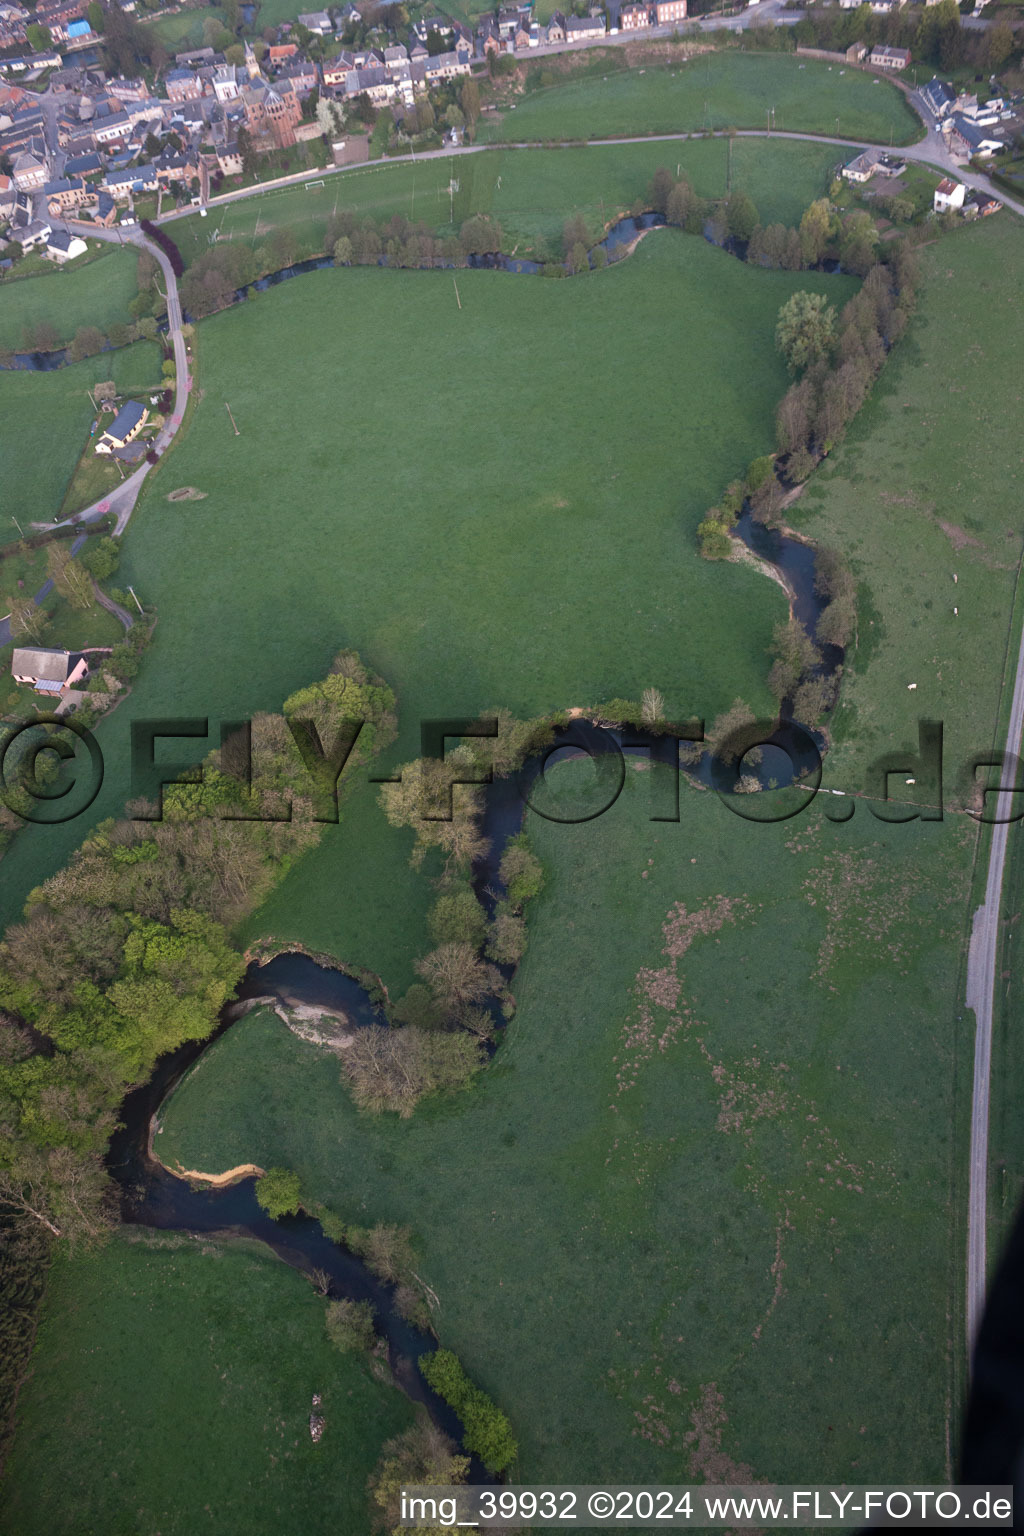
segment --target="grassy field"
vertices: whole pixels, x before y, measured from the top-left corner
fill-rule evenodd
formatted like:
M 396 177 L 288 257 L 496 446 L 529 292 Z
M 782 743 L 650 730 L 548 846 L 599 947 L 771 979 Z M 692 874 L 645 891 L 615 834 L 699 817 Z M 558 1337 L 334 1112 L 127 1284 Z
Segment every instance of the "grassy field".
M 785 605 L 779 589 L 754 570 L 702 563 L 693 550 L 695 526 L 731 476 L 773 443 L 773 405 L 786 383 L 772 337 L 778 308 L 797 287 L 813 286 L 844 300 L 851 280 L 751 270 L 696 238 L 665 230 L 647 238 L 631 261 L 560 284 L 487 272 L 459 272 L 460 311 L 449 274 L 329 269 L 294 281 L 201 325 L 201 400 L 186 438 L 147 482 L 118 573 L 160 611 L 159 637 L 133 689 L 132 712 L 237 718 L 252 708 L 272 708 L 302 681 L 321 674 L 340 645 L 355 645 L 398 690 L 403 720 L 399 752 L 417 753 L 420 719 L 504 705 L 525 714 L 661 687 L 671 710 L 715 715 L 741 694 L 756 708 L 767 707 L 765 647 Z M 29 889 L 79 842 L 87 827 L 78 822 L 21 837 L 4 860 L 3 921 L 17 913 Z M 124 710 L 102 739 L 108 780 L 90 815 L 110 814 L 128 798 Z M 166 494 L 182 484 L 208 492 L 204 501 L 168 505 Z M 375 382 L 393 379 L 394 410 L 384 405 Z M 228 401 L 242 435 L 234 437 L 224 402 Z M 728 620 L 737 603 L 746 617 L 742 627 Z M 707 381 L 696 401 L 692 379 Z
M 160 349 L 156 342 L 142 342 L 47 373 L 0 370 L 0 416 L 4 430 L 4 493 L 0 532 L 0 543 L 14 542 L 20 537 L 11 520 L 15 516 L 24 527 L 33 522 L 50 522 L 58 513 L 70 478 L 79 459 L 95 414 L 87 391 L 98 382 L 113 379 L 120 392 L 134 392 L 157 384 L 160 377 Z
M 520 254 L 536 254 L 541 243 L 561 255 L 562 226 L 572 212 L 582 212 L 596 233 L 646 194 L 653 172 L 662 164 L 686 172 L 701 197 L 721 197 L 726 191 L 728 148 L 725 140 L 696 140 L 677 144 L 605 146 L 522 152 L 498 150 L 437 161 L 357 168 L 327 180 L 324 190 L 312 191 L 300 186 L 267 193 L 258 198 L 212 208 L 206 221 L 193 214 L 168 226 L 187 263 L 206 250 L 213 228 L 225 238 L 254 241 L 282 224 L 293 231 L 304 255 L 324 250 L 326 223 L 336 208 L 383 220 L 400 213 L 411 220 L 423 220 L 442 234 L 455 232 L 473 212 L 491 213 L 502 223 L 508 250 L 516 246 Z M 781 141 L 740 140 L 733 147 L 733 186 L 751 193 L 764 221 L 796 224 L 807 205 L 827 189 L 837 152 L 829 146 Z M 448 182 L 458 181 L 458 192 L 451 198 Z
M 530 947 L 515 984 L 518 1012 L 495 1062 L 467 1095 L 420 1108 L 409 1122 L 355 1113 L 331 1058 L 298 1041 L 272 1016 L 250 1019 L 221 1039 L 166 1108 L 160 1156 L 211 1171 L 249 1160 L 295 1167 L 308 1189 L 350 1218 L 410 1221 L 423 1255 L 422 1275 L 441 1295 L 441 1335 L 514 1419 L 524 1479 L 711 1477 L 710 1451 L 729 1480 L 806 1478 L 943 1477 L 959 1251 L 952 1246 L 950 1169 L 967 1034 L 953 1007 L 973 830 L 967 824 L 883 826 L 861 805 L 852 823 L 835 827 L 814 807 L 794 823 L 752 827 L 707 793 L 685 792 L 678 826 L 649 822 L 649 774 L 635 768 L 613 812 L 579 827 L 527 819 L 549 883 L 532 915 Z M 685 1441 L 695 1427 L 708 1435 L 700 1452 Z M 415 875 L 390 892 L 400 906 Z
M 206 1528 L 228 1536 L 275 1536 L 285 1528 L 334 1535 L 368 1529 L 366 1482 L 385 1440 L 412 1422 L 412 1406 L 397 1390 L 376 1383 L 362 1364 L 332 1348 L 324 1332 L 324 1303 L 305 1280 L 259 1245 L 193 1241 L 129 1228 L 99 1253 L 60 1262 L 50 1278 L 31 1376 L 18 1405 L 21 1429 L 0 1497 L 0 1525 L 18 1534 L 151 1532 L 187 1536 Z M 313 1392 L 321 1392 L 326 1426 L 321 1444 L 312 1445 L 307 1424 Z
M 895 86 L 862 72 L 829 67 L 825 62 L 775 54 L 730 52 L 704 53 L 679 66 L 610 71 L 607 75 L 541 88 L 525 96 L 498 120 L 481 121 L 481 140 L 536 141 L 736 128 L 766 128 L 769 109 L 776 109 L 772 126 L 779 131 L 816 132 L 897 144 L 910 143 L 920 136 L 920 123 Z
M 846 550 L 863 585 L 858 646 L 848 661 L 827 775 L 838 786 L 863 789 L 868 762 L 888 747 L 916 742 L 919 717 L 944 721 L 947 794 L 966 755 L 990 748 L 998 707 L 1011 608 L 1024 544 L 1019 517 L 1019 401 L 1014 379 L 1024 335 L 1019 225 L 1004 214 L 923 250 L 925 277 L 917 316 L 839 452 L 817 474 L 789 517 L 795 527 Z
M 212 19 L 225 24 L 225 10 L 219 5 L 205 5 L 197 10 L 185 10 L 174 15 L 164 16 L 146 26 L 146 31 L 155 35 L 167 51 L 172 54 L 205 45 L 204 23 Z
M 115 246 L 107 246 L 97 258 L 76 269 L 65 271 L 48 264 L 49 272 L 36 278 L 9 282 L 0 287 L 0 348 L 23 350 L 24 331 L 45 321 L 55 327 L 63 343 L 70 341 L 79 328 L 86 325 L 97 326 L 105 335 L 111 325 L 131 321 L 128 306 L 137 293 L 137 253 Z

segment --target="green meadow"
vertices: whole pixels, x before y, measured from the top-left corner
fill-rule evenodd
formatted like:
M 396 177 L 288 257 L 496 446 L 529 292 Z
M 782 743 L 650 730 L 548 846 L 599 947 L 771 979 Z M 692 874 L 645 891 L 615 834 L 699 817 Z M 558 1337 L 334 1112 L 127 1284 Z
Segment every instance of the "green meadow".
M 25 527 L 32 522 L 48 523 L 57 515 L 70 478 L 88 439 L 91 423 L 95 416 L 88 392 L 96 383 L 112 379 L 120 392 L 136 392 L 158 385 L 160 378 L 160 348 L 156 342 L 142 342 L 47 373 L 0 369 L 0 420 L 3 424 L 4 480 L 3 510 L 0 519 L 0 542 L 15 542 L 19 537 L 14 517 Z
M 605 77 L 590 72 L 582 79 L 529 90 L 511 109 L 481 120 L 481 139 L 512 142 L 595 138 L 736 128 L 818 133 L 896 144 L 911 143 L 921 136 L 920 122 L 895 86 L 865 72 L 791 55 L 722 51 L 703 53 L 676 65 L 610 70 Z
M 830 783 L 862 791 L 868 765 L 882 750 L 916 744 L 919 718 L 944 721 L 946 798 L 952 800 L 959 771 L 969 755 L 991 749 L 1005 677 L 1011 686 L 1018 645 L 1010 624 L 1024 544 L 1019 513 L 1019 360 L 1024 339 L 1024 280 L 1020 264 L 1021 226 L 1006 212 L 924 248 L 919 311 L 841 447 L 817 472 L 788 517 L 798 530 L 845 550 L 862 585 L 858 638 L 847 662 L 827 772 Z
M 385 220 L 396 214 L 428 224 L 440 234 L 457 233 L 461 223 L 475 213 L 491 213 L 503 226 L 506 249 L 522 255 L 562 254 L 562 227 L 572 212 L 584 214 L 595 236 L 644 197 L 655 170 L 662 165 L 686 174 L 701 197 L 716 198 L 727 194 L 729 149 L 724 139 L 698 139 L 679 143 L 533 149 L 529 153 L 501 150 L 395 164 L 358 167 L 327 179 L 322 190 L 298 185 L 211 208 L 205 221 L 195 214 L 169 222 L 168 228 L 188 263 L 204 252 L 214 231 L 223 239 L 258 241 L 285 225 L 295 236 L 303 256 L 323 251 L 327 222 L 336 210 L 350 209 L 359 216 Z M 796 225 L 808 204 L 826 191 L 836 160 L 836 150 L 824 144 L 737 139 L 732 149 L 732 186 L 752 195 L 764 223 L 778 221 Z
M 296 1039 L 273 1014 L 252 1015 L 220 1039 L 164 1108 L 159 1156 L 212 1172 L 249 1160 L 296 1169 L 306 1190 L 350 1220 L 406 1221 L 414 1228 L 425 1280 L 440 1294 L 440 1337 L 511 1416 L 520 1443 L 523 1480 L 636 1480 L 727 1476 L 730 1480 L 944 1478 L 958 1334 L 957 1288 L 961 1258 L 953 1216 L 955 1135 L 970 1088 L 969 1032 L 954 1008 L 973 833 L 966 823 L 884 825 L 861 802 L 852 821 L 834 826 L 815 803 L 794 821 L 754 826 L 707 792 L 683 789 L 679 824 L 651 822 L 651 772 L 638 765 L 612 811 L 580 826 L 526 818 L 548 885 L 531 912 L 529 949 L 515 980 L 516 1013 L 495 1059 L 467 1093 L 419 1106 L 410 1121 L 355 1112 L 334 1058 Z M 396 906 L 422 877 L 409 873 L 389 893 Z M 347 825 L 336 834 L 339 867 L 350 847 Z
M 0 1525 L 20 1536 L 57 1532 L 94 1533 L 162 1532 L 164 1536 L 189 1536 L 205 1528 L 240 1536 L 275 1536 L 284 1529 L 337 1534 L 367 1529 L 366 1481 L 386 1440 L 412 1423 L 412 1405 L 396 1389 L 377 1383 L 356 1356 L 337 1352 L 323 1328 L 325 1304 L 306 1280 L 258 1243 L 190 1239 L 136 1228 L 121 1232 L 99 1252 L 59 1262 L 51 1274 L 38 1334 L 38 1356 L 47 1363 L 24 1387 L 18 1408 L 21 1428 L 0 1493 Z M 308 1425 L 313 1392 L 320 1392 L 326 1425 L 319 1445 L 311 1442 Z
M 55 328 L 62 344 L 70 341 L 81 326 L 95 326 L 105 334 L 114 323 L 127 324 L 131 318 L 128 306 L 137 293 L 137 252 L 109 245 L 94 260 L 71 270 L 56 268 L 37 277 L 6 282 L 0 289 L 0 348 L 24 351 L 25 331 L 45 322 Z
M 339 646 L 353 644 L 399 693 L 401 735 L 396 752 L 416 755 L 420 720 L 504 705 L 523 715 L 661 688 L 671 712 L 718 714 L 740 694 L 757 710 L 767 709 L 766 648 L 786 605 L 779 589 L 754 569 L 702 563 L 694 552 L 695 526 L 736 471 L 772 447 L 774 405 L 786 376 L 773 342 L 777 309 L 796 288 L 811 286 L 845 300 L 852 280 L 750 269 L 699 239 L 668 230 L 649 235 L 628 262 L 564 282 L 472 271 L 452 273 L 328 269 L 291 282 L 203 323 L 199 345 L 201 398 L 187 434 L 146 482 L 118 572 L 160 615 L 159 636 L 134 686 L 129 713 L 234 718 L 277 705 L 301 682 L 322 674 Z M 104 789 L 86 819 L 20 836 L 4 859 L 3 921 L 12 920 L 30 889 L 78 845 L 91 818 L 117 811 L 131 795 L 127 767 L 128 711 L 120 710 L 99 732 L 108 765 Z M 165 497 L 178 486 L 196 486 L 207 499 L 171 505 Z

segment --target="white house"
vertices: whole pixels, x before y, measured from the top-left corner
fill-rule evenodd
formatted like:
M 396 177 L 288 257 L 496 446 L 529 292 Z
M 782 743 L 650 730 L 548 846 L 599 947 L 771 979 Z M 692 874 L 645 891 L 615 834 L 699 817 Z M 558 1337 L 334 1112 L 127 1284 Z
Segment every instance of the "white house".
M 935 190 L 933 197 L 933 208 L 936 213 L 942 213 L 962 209 L 966 192 L 966 188 L 964 184 L 956 182 L 950 178 L 944 178 Z
M 76 235 L 58 231 L 51 233 L 47 243 L 46 255 L 60 265 L 86 253 L 88 248 L 86 241 Z

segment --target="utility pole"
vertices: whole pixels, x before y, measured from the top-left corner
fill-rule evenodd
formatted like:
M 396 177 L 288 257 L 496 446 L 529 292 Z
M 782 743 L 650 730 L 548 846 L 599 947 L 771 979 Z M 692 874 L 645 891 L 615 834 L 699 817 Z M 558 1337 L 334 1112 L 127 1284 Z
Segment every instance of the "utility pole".
M 225 401 L 225 406 L 235 433 L 235 435 L 240 435 L 240 433 L 230 408 L 229 404 Z
M 461 311 L 461 301 L 460 299 L 456 281 L 453 276 L 453 285 L 455 290 L 455 294 L 457 301 L 459 310 Z
M 16 518 L 12 514 L 12 521 L 18 529 L 19 535 L 24 539 L 24 534 L 20 524 Z
M 138 599 L 133 587 L 129 584 L 128 590 L 136 604 L 140 615 L 144 615 L 144 611 L 141 604 Z

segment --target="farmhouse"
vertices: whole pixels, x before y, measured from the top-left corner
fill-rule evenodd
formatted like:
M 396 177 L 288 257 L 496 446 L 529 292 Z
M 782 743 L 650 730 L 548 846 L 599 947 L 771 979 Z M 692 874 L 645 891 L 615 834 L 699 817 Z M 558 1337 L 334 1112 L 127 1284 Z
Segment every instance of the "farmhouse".
M 943 213 L 959 209 L 963 206 L 966 190 L 964 184 L 956 182 L 950 178 L 944 178 L 935 190 L 933 197 L 933 208 L 936 213 Z
M 95 452 L 102 454 L 110 454 L 115 450 L 124 447 L 138 435 L 148 418 L 148 410 L 137 402 L 129 401 L 120 410 L 111 424 L 98 440 Z
M 955 112 L 948 121 L 950 150 L 954 155 L 988 157 L 997 153 L 1005 147 L 1004 139 L 995 135 L 992 129 L 978 124 L 962 112 Z
M 88 665 L 84 656 L 74 655 L 68 651 L 43 648 L 14 648 L 11 665 L 12 675 L 17 683 L 31 685 L 37 693 L 56 695 L 64 693 L 88 675 Z

